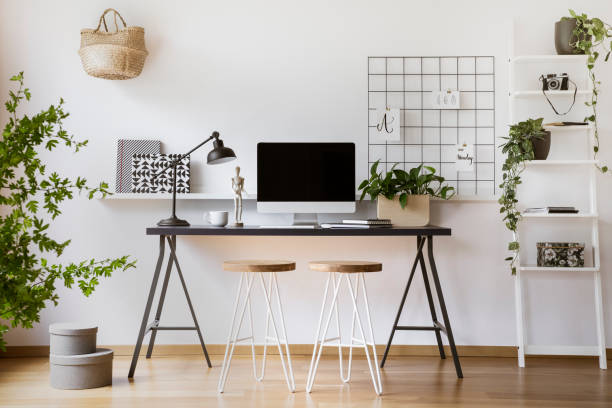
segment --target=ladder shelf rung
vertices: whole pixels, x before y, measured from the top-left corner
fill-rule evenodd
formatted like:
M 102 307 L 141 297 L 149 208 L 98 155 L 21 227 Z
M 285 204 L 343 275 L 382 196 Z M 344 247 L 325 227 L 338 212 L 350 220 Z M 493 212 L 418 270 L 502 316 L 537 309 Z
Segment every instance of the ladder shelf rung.
M 525 345 L 525 354 L 530 355 L 568 355 L 591 356 L 599 356 L 599 348 L 596 346 L 573 346 L 569 345 L 565 346 L 553 345 Z
M 556 271 L 563 272 L 597 272 L 599 269 L 599 267 L 550 267 L 528 266 L 522 266 L 518 268 L 521 271 L 547 271 L 558 272 Z

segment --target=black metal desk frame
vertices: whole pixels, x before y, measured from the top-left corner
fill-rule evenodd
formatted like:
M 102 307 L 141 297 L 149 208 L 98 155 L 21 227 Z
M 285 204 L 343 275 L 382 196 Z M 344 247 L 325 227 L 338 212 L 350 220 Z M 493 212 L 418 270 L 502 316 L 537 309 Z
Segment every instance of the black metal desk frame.
M 431 226 L 410 228 L 400 227 L 368 229 L 270 229 L 248 226 L 241 228 L 224 228 L 205 226 L 189 226 L 187 227 L 157 227 L 147 228 L 146 234 L 159 236 L 159 254 L 141 325 L 136 343 L 128 377 L 133 378 L 144 336 L 151 331 L 151 334 L 146 357 L 150 359 L 158 330 L 196 330 L 208 365 L 212 367 L 203 338 L 188 292 L 176 253 L 176 239 L 177 235 L 214 236 L 382 236 L 415 236 L 417 240 L 417 252 L 411 270 L 381 364 L 383 368 L 396 330 L 427 330 L 435 333 L 441 359 L 446 358 L 442 342 L 441 332 L 447 336 L 458 378 L 463 378 L 462 372 L 433 254 L 433 236 L 451 236 L 450 228 Z M 418 264 L 420 264 L 433 323 L 433 326 L 400 326 L 398 323 Z M 188 327 L 159 325 L 169 279 L 174 265 L 175 266 L 181 282 L 194 324 Z M 153 322 L 149 323 L 150 314 L 163 262 L 166 242 L 170 250 L 170 256 L 168 262 L 157 309 Z M 427 255 L 444 325 L 438 321 L 423 252 L 425 245 L 427 245 Z
M 199 340 L 205 356 L 208 367 L 212 367 L 210 360 L 187 288 L 176 254 L 176 235 L 159 235 L 159 254 L 154 274 L 138 336 L 129 372 L 128 378 L 133 378 L 144 337 L 147 333 L 151 332 L 151 334 L 146 355 L 147 359 L 151 357 L 155 342 L 158 330 L 194 330 L 198 333 Z M 191 314 L 195 326 L 159 326 L 169 280 L 173 267 L 175 265 Z M 168 262 L 155 317 L 152 323 L 148 323 L 151 310 L 163 262 L 166 240 L 170 249 L 170 256 Z
M 392 342 L 394 335 L 397 330 L 415 331 L 434 331 L 436 338 L 441 359 L 445 359 L 446 357 L 440 332 L 443 332 L 447 336 L 457 375 L 458 378 L 463 378 L 463 375 L 457 352 L 453 334 L 445 303 L 433 253 L 433 238 L 430 234 L 429 236 L 417 236 L 417 253 L 411 269 L 409 279 L 403 294 L 380 366 L 384 367 Z M 399 326 L 399 322 L 408 293 L 418 264 L 420 264 L 429 307 L 433 323 L 433 326 Z M 434 283 L 444 323 L 444 326 L 438 321 L 430 284 L 423 254 L 423 248 L 427 240 L 428 257 Z

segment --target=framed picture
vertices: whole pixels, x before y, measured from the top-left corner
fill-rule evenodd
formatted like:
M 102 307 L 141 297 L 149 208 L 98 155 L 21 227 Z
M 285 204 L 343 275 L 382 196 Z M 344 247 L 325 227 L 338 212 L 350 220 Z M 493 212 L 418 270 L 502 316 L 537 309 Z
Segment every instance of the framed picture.
M 131 173 L 132 189 L 132 193 L 167 193 L 172 192 L 172 184 L 173 170 L 168 170 L 154 179 L 153 176 L 169 166 L 172 161 L 180 157 L 178 154 L 134 154 L 132 157 L 132 169 Z M 190 193 L 190 157 L 186 156 L 177 166 L 177 170 L 176 193 Z
M 119 139 L 117 143 L 117 155 L 116 176 L 115 193 L 132 193 L 132 159 L 134 154 L 160 154 L 161 142 L 158 140 L 141 140 Z

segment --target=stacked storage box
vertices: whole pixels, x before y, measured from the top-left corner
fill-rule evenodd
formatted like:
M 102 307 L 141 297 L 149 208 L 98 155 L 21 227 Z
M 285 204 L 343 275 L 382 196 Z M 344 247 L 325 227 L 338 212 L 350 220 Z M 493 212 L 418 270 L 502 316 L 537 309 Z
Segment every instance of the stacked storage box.
M 62 389 L 81 389 L 101 387 L 112 384 L 112 369 L 113 351 L 109 349 L 96 348 L 97 326 L 86 325 L 71 323 L 57 323 L 49 326 L 50 338 L 50 381 L 52 387 Z

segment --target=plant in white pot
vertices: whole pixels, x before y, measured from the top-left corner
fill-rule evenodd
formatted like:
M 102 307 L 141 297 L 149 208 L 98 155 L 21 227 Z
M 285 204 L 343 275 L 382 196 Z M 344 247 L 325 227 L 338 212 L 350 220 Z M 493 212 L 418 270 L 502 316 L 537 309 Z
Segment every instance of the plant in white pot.
M 393 225 L 402 226 L 426 226 L 429 222 L 429 203 L 430 197 L 449 199 L 455 194 L 453 186 L 443 185 L 445 178 L 435 174 L 435 168 L 422 165 L 411 169 L 407 172 L 396 168 L 396 164 L 385 174 L 377 172 L 379 160 L 371 166 L 369 179 L 364 180 L 359 186 L 359 190 L 363 190 L 360 198 L 361 202 L 367 194 L 373 200 L 377 199 L 377 218 L 382 219 L 390 219 Z

